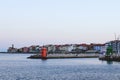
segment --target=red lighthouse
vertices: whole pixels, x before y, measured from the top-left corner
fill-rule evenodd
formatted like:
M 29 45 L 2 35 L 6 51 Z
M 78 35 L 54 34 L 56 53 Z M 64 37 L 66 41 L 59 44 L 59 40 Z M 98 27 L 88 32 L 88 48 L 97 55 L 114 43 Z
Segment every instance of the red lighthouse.
M 48 58 L 47 57 L 47 49 L 43 47 L 41 50 L 41 57 L 44 59 Z

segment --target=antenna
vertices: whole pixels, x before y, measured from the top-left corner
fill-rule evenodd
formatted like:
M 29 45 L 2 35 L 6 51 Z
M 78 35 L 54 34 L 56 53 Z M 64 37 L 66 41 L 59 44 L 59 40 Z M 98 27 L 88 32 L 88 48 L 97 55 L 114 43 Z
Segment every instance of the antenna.
M 116 39 L 116 33 L 114 33 L 115 41 Z
M 118 41 L 120 37 L 120 34 L 117 39 Z

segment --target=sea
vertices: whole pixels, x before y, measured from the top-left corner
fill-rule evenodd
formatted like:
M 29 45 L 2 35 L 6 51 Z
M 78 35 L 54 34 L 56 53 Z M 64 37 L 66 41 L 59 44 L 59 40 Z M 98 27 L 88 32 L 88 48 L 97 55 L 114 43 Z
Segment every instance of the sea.
M 48 59 L 44 60 L 38 59 L 26 59 L 32 54 L 2 54 L 1 52 L 0 57 L 0 80 L 120 80 L 120 62 L 113 62 L 101 61 L 97 58 L 78 58 L 60 59 Z

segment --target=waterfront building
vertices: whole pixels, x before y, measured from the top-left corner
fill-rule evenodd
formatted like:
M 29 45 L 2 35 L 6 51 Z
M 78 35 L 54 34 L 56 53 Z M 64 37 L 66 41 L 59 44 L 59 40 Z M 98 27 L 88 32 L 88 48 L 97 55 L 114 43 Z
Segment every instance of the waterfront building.
M 14 48 L 14 44 L 13 43 L 11 48 L 10 46 L 7 51 L 7 52 L 12 53 L 16 53 L 17 52 L 17 48 Z
M 61 45 L 59 48 L 61 51 L 70 52 L 72 51 L 73 47 L 71 44 L 64 44 L 66 45 Z
M 33 45 L 29 47 L 29 52 L 32 53 L 36 53 L 40 52 L 40 47 L 37 45 Z
M 120 55 L 120 42 L 118 42 L 117 45 L 118 52 Z
M 54 45 L 45 45 L 45 47 L 46 47 L 48 52 L 53 53 L 51 52 L 55 52 L 56 48 L 56 46 Z
M 100 52 L 105 48 L 105 44 L 93 44 L 93 50 L 95 50 L 99 52 Z
M 48 53 L 68 53 L 72 51 L 73 49 L 73 45 L 69 44 L 64 44 L 66 45 L 45 45 L 46 49 L 47 47 Z
M 88 44 L 75 44 L 73 47 L 73 51 L 72 49 L 71 53 L 85 53 L 86 50 L 87 52 L 88 48 Z
M 23 53 L 28 53 L 29 52 L 29 48 L 27 47 L 23 47 L 22 50 Z
M 19 48 L 18 51 L 20 53 L 24 52 L 23 51 L 23 48 Z
M 30 46 L 29 48 L 29 52 L 32 52 L 30 53 L 35 52 L 35 46 Z
M 84 50 L 84 51 L 88 50 L 88 46 L 90 45 L 86 44 L 80 44 L 79 49 Z
M 74 48 L 74 44 L 72 44 L 68 46 L 68 52 L 71 52 Z
M 106 46 L 110 45 L 112 48 L 114 53 L 119 54 L 120 54 L 120 40 L 112 40 L 114 41 L 110 41 L 106 43 L 105 42 Z

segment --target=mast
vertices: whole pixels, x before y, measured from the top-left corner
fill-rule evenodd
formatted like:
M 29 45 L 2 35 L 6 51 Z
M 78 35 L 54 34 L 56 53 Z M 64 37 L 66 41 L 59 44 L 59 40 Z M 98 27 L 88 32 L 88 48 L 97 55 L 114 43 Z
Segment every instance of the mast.
M 120 52 L 119 47 L 120 49 L 119 42 L 120 35 L 116 36 L 116 32 L 114 35 L 115 35 L 115 43 L 116 47 L 115 45 L 116 49 L 116 53 L 119 54 Z
M 114 33 L 115 41 L 115 53 L 118 53 L 118 49 L 117 46 L 118 48 L 117 44 L 118 46 L 117 42 L 118 37 L 117 39 L 116 37 L 116 33 Z

